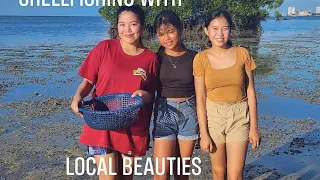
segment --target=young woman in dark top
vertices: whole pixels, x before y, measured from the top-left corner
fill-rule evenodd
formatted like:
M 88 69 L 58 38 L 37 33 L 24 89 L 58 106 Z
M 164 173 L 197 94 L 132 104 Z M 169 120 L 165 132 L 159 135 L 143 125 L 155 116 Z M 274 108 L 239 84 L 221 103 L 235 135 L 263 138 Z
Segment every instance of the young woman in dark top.
M 196 140 L 198 139 L 198 122 L 196 117 L 194 79 L 192 66 L 194 57 L 197 53 L 197 52 L 186 49 L 181 40 L 182 28 L 182 24 L 177 14 L 168 10 L 166 10 L 159 13 L 156 17 L 154 23 L 155 30 L 161 46 L 158 53 L 157 52 L 160 70 L 159 68 L 159 80 L 154 112 L 155 117 L 154 122 L 153 136 L 154 140 L 154 159 L 158 158 L 158 162 L 155 161 L 157 170 L 159 173 L 155 172 L 154 179 L 169 179 L 172 172 L 170 172 L 170 163 L 168 160 L 162 161 L 168 157 L 175 157 L 177 151 L 180 155 L 181 160 L 180 165 L 182 162 L 183 158 L 191 158 Z M 188 176 L 184 176 L 180 175 L 179 179 L 188 179 Z M 186 164 L 190 164 L 190 161 L 186 160 Z M 162 168 L 163 163 L 165 163 L 165 169 Z M 164 171 L 163 175 L 160 174 Z

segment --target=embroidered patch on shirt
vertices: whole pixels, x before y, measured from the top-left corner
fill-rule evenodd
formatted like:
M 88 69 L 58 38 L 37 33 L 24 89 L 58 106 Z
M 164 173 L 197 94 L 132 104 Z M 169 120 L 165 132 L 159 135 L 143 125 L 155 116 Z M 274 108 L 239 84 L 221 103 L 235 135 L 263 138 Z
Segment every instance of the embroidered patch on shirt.
M 146 71 L 144 69 L 140 68 L 136 69 L 138 70 L 133 70 L 133 75 L 137 76 L 141 76 L 143 79 L 144 80 L 148 79 L 147 78 Z

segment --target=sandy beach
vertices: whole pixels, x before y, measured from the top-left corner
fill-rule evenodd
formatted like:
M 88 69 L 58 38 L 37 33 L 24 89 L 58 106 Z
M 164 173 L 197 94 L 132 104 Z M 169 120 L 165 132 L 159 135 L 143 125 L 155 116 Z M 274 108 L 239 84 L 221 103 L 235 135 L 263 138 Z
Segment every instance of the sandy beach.
M 66 175 L 66 157 L 73 162 L 78 157 L 88 158 L 85 146 L 79 144 L 78 139 L 85 121 L 72 113 L 70 108 L 71 98 L 81 80 L 77 75 L 77 71 L 88 52 L 95 44 L 83 44 L 70 45 L 63 43 L 52 43 L 47 42 L 34 45 L 16 45 L 0 47 L 0 78 L 2 82 L 0 86 L 0 163 L 0 179 L 97 179 L 97 176 L 82 175 L 84 176 Z M 308 33 L 294 33 L 286 35 L 269 32 L 265 32 L 260 40 L 250 39 L 239 39 L 236 43 L 245 45 L 251 49 L 258 66 L 255 76 L 255 80 L 258 98 L 259 120 L 259 126 L 262 139 L 261 146 L 255 150 L 249 149 L 244 174 L 245 180 L 273 180 L 277 179 L 290 180 L 320 180 L 320 62 L 320 31 L 312 31 Z M 209 159 L 208 155 L 196 149 L 193 156 L 201 159 L 201 172 L 199 176 L 192 175 L 190 179 L 212 179 Z M 136 176 L 133 179 L 151 179 L 152 175 Z M 152 147 L 145 158 L 152 157 Z M 71 171 L 74 171 L 74 164 L 70 163 Z

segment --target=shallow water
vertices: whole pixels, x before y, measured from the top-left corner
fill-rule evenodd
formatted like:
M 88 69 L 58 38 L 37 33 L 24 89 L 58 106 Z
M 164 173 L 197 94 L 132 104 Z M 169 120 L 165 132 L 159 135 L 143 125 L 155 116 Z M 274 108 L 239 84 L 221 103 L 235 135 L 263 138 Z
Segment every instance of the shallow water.
M 1 34 L 0 41 L 0 45 L 8 47 L 9 46 L 25 44 L 29 45 L 33 45 L 41 43 L 46 44 L 56 43 L 69 44 L 85 44 L 95 42 L 108 38 L 107 29 L 109 24 L 104 21 L 101 17 L 28 17 L 0 16 L 0 30 Z
M 258 108 L 260 113 L 264 114 L 271 114 L 277 116 L 279 116 L 290 119 L 300 119 L 313 118 L 317 120 L 320 120 L 320 106 L 315 104 L 311 104 L 305 100 L 301 100 L 292 98 L 288 98 L 273 96 L 272 96 L 265 99 L 258 99 L 258 104 L 259 102 Z
M 262 22 L 262 26 L 264 30 L 265 33 L 277 34 L 281 34 L 282 36 L 289 35 L 287 36 L 305 33 L 310 33 L 314 31 L 320 30 L 320 25 L 319 20 L 320 22 L 320 16 L 314 16 L 300 17 L 296 16 L 298 17 L 289 17 L 290 20 L 285 20 L 277 21 L 273 18 L 268 19 L 270 20 L 264 21 Z
M 252 164 L 260 164 L 264 166 L 282 173 L 290 175 L 294 175 L 302 179 L 308 180 L 311 179 L 317 180 L 320 176 L 320 164 L 319 166 L 320 158 L 320 150 L 319 152 L 320 144 L 320 129 L 315 129 L 315 130 L 301 135 L 292 137 L 291 139 L 286 137 L 281 137 L 281 141 L 285 141 L 280 146 L 274 147 L 269 147 L 269 150 L 260 157 L 258 158 L 253 158 L 249 156 L 247 159 L 247 163 Z

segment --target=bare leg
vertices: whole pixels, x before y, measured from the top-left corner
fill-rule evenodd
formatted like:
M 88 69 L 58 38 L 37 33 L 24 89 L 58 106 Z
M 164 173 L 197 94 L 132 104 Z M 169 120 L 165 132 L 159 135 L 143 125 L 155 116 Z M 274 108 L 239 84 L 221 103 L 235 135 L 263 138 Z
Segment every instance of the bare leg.
M 174 160 L 173 168 L 174 180 L 179 180 L 179 176 L 177 174 L 177 165 L 178 167 L 177 163 L 177 159 L 175 162 Z M 179 143 L 177 140 L 175 148 L 175 157 L 178 158 L 176 159 L 181 158 Z M 181 163 L 180 166 L 181 168 Z
M 118 171 L 117 167 L 118 159 L 117 154 L 118 153 L 114 152 L 106 155 L 96 155 L 94 156 L 96 161 L 97 167 L 98 170 L 99 168 L 99 164 L 103 162 L 106 168 L 107 172 L 105 172 L 101 171 L 99 175 L 99 180 L 114 180 L 116 179 L 116 175 L 110 175 L 110 172 L 115 173 L 119 172 Z M 100 166 L 103 167 L 104 169 L 104 166 Z M 110 164 L 108 163 L 111 162 Z
M 166 160 L 167 157 L 175 157 L 175 147 L 176 141 L 174 140 L 160 139 L 156 139 L 154 143 L 154 180 L 165 180 L 170 179 L 170 162 Z M 162 159 L 165 159 L 165 163 L 164 165 L 162 163 Z M 158 163 L 156 163 L 156 158 L 158 158 Z M 163 175 L 159 175 L 163 172 L 165 173 Z M 157 174 L 158 171 L 160 174 Z
M 187 169 L 183 170 L 183 158 L 187 158 L 191 159 L 193 151 L 195 144 L 195 140 L 178 140 L 179 144 L 180 158 L 180 175 L 176 176 L 175 177 L 176 180 L 188 180 L 189 178 L 189 176 L 187 175 L 183 175 L 183 172 L 190 173 L 190 168 L 185 168 Z M 185 165 L 190 165 L 190 160 L 186 160 L 184 161 Z
M 214 180 L 223 180 L 225 179 L 226 171 L 226 166 L 227 168 L 226 161 L 226 144 L 224 143 L 220 144 L 215 144 L 216 147 L 216 151 L 212 153 L 208 154 L 210 155 L 212 170 L 212 175 Z
M 122 165 L 117 167 L 122 169 L 120 170 L 119 169 L 119 173 L 121 171 L 121 174 L 120 174 L 118 179 L 121 180 L 131 180 L 133 179 L 134 167 L 134 157 L 125 155 L 123 154 L 121 154 L 121 162 L 118 163 Z M 129 174 L 131 171 L 131 174 L 129 175 L 123 175 L 125 174 Z M 124 162 L 126 166 L 124 169 L 124 164 L 123 164 Z M 132 166 L 129 166 L 130 165 Z
M 239 142 L 231 143 L 227 143 L 226 147 L 228 156 L 227 157 L 227 169 L 228 179 L 231 180 L 242 180 L 243 178 L 243 170 L 245 163 L 246 155 L 247 151 L 248 143 L 247 141 L 243 142 Z

